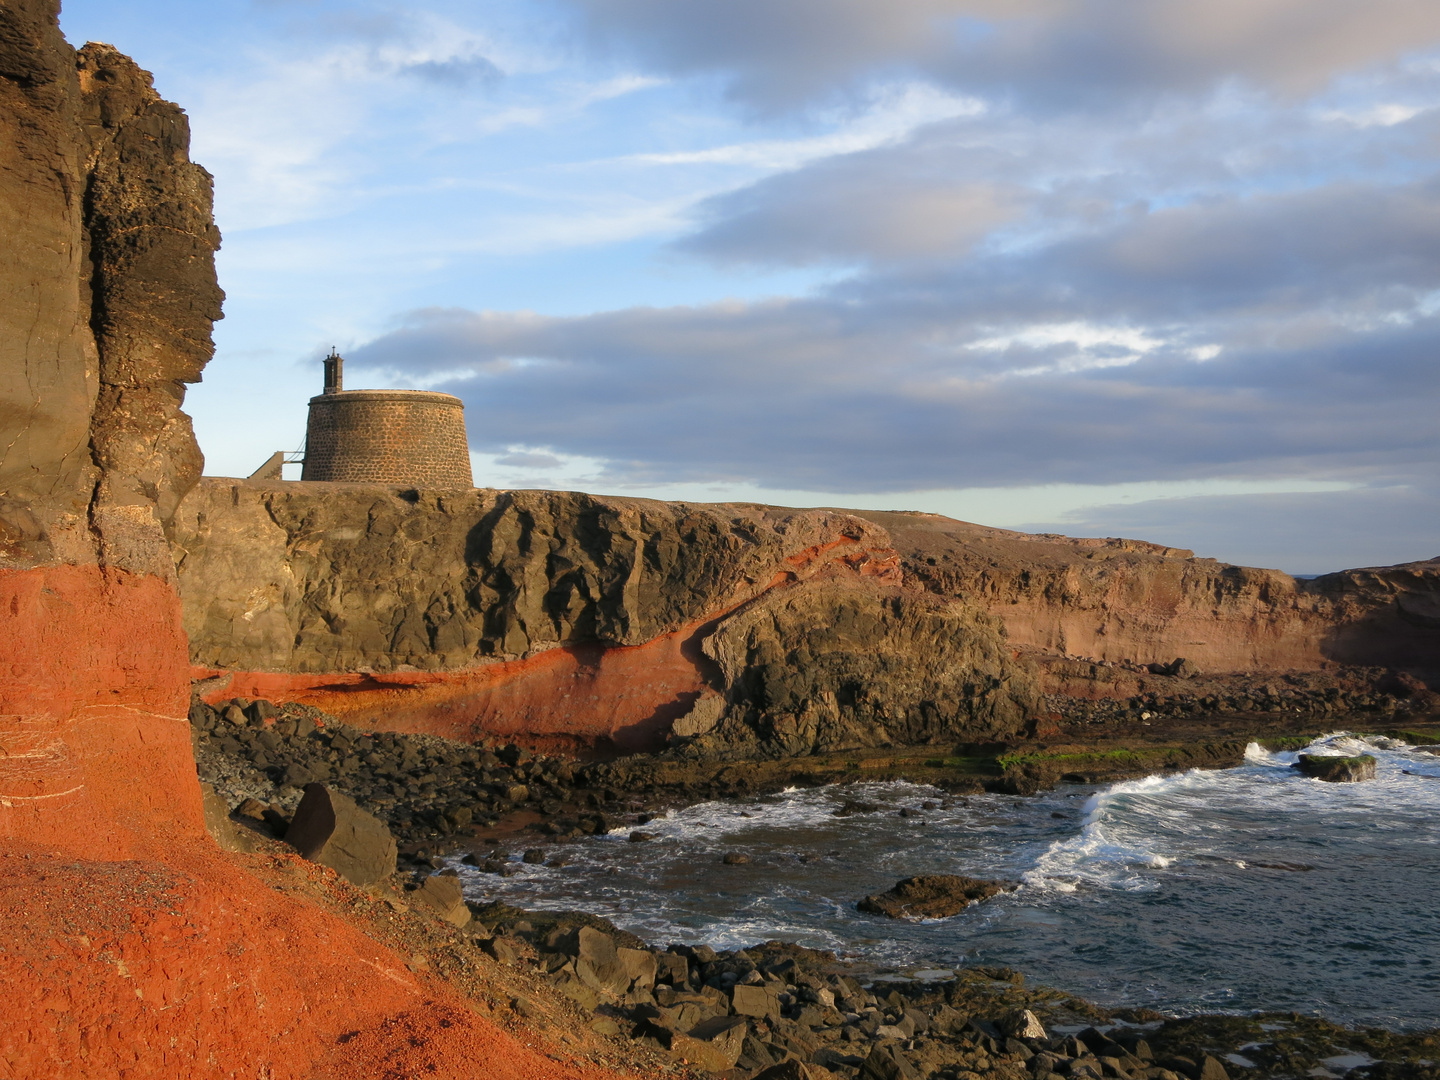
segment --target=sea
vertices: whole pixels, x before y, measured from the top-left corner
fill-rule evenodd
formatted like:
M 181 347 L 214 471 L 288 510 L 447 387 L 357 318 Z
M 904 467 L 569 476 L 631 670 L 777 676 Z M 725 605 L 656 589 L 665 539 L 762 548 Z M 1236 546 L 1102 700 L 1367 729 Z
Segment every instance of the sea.
M 1173 1013 L 1295 1011 L 1350 1024 L 1412 1030 L 1440 1027 L 1440 757 L 1395 740 L 1336 732 L 1300 751 L 1271 753 L 1252 743 L 1241 767 L 1152 777 L 1105 786 L 1067 785 L 1031 798 L 987 794 L 957 798 L 930 787 L 892 781 L 794 790 L 749 801 L 707 802 L 675 810 L 640 827 L 654 839 L 630 843 L 631 826 L 562 847 L 570 862 L 559 869 L 516 861 L 517 872 L 507 879 L 456 862 L 471 901 L 503 900 L 527 908 L 588 910 L 653 943 L 699 942 L 730 949 L 778 938 L 869 962 L 881 977 L 941 979 L 958 965 L 1004 965 L 1035 981 L 1111 1007 L 1142 1006 Z M 858 912 L 855 902 L 908 876 L 934 873 L 1016 881 L 1021 887 L 946 919 L 904 922 Z M 1307 779 L 1291 767 L 1299 753 L 1376 756 L 1380 775 L 1373 781 L 1340 784 Z M 838 816 L 846 800 L 873 803 L 876 810 Z M 748 864 L 723 865 L 729 851 L 749 856 Z

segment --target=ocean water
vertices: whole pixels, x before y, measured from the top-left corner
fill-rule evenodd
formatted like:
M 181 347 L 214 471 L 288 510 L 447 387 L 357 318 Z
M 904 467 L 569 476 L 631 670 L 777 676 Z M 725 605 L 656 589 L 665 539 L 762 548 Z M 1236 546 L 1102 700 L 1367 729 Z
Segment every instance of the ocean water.
M 744 803 L 712 802 L 677 810 L 642 827 L 657 839 L 629 844 L 628 828 L 564 847 L 571 865 L 554 869 L 525 864 L 508 880 L 457 864 L 471 900 L 500 899 L 533 908 L 590 910 L 653 942 L 699 941 L 730 948 L 776 938 L 860 956 L 890 970 L 941 969 L 963 963 L 1005 964 L 1039 981 L 1109 1005 L 1144 1005 L 1173 1012 L 1288 1010 L 1401 1029 L 1440 1027 L 1440 757 L 1394 741 L 1338 733 L 1316 741 L 1306 752 L 1375 755 L 1381 775 L 1373 782 L 1334 785 L 1307 779 L 1291 768 L 1297 753 L 1269 753 L 1252 744 L 1243 767 L 1143 779 L 1102 788 L 1074 785 L 1029 799 L 990 795 L 955 798 L 928 787 L 892 782 L 800 790 Z M 857 899 L 924 872 L 1019 880 L 1021 888 L 944 920 L 897 922 L 855 911 Z M 877 803 L 876 812 L 839 817 L 834 812 L 848 798 Z M 729 850 L 750 855 L 746 865 L 721 865 Z

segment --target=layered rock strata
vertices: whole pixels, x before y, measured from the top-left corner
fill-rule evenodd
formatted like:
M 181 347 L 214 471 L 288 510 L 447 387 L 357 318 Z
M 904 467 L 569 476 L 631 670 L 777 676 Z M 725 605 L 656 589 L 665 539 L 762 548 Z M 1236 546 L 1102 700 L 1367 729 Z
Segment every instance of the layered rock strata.
M 215 678 L 206 695 L 212 702 L 238 694 L 309 702 L 361 725 L 458 737 L 520 737 L 554 746 L 613 745 L 625 750 L 659 746 L 672 731 L 694 738 L 725 729 L 729 746 L 791 753 L 832 746 L 999 736 L 1017 731 L 1039 702 L 1032 682 L 1005 646 L 999 624 L 964 600 L 905 587 L 886 532 L 854 514 L 754 506 L 677 504 L 552 492 L 424 491 L 333 485 L 202 481 L 171 525 L 197 674 Z
M 1183 550 L 1126 539 L 1082 539 L 999 530 L 927 514 L 863 512 L 864 518 L 884 527 L 903 559 L 906 575 L 941 595 L 970 597 L 1004 622 L 1011 645 L 1039 655 L 1134 668 L 1171 667 L 1183 657 L 1191 674 L 1308 671 L 1335 665 L 1373 665 L 1411 673 L 1440 686 L 1440 558 L 1385 568 L 1348 570 L 1305 581 L 1277 571 L 1230 565 Z M 1046 687 L 1102 697 L 1125 697 L 1137 692 L 1134 680 L 1119 679 L 1113 688 L 1095 684 L 1108 681 L 1061 665 Z
M 550 492 L 439 491 L 213 479 L 199 483 L 171 524 L 194 662 L 212 701 L 240 694 L 308 702 L 364 725 L 461 737 L 518 738 L 555 748 L 653 749 L 675 734 L 712 753 L 763 755 L 906 743 L 1008 738 L 1044 709 L 1036 690 L 1101 700 L 1181 695 L 1191 676 L 1321 671 L 1345 664 L 1375 665 L 1440 684 L 1440 561 L 1299 580 L 1276 571 L 1232 566 L 1148 543 L 1021 534 L 920 514 L 667 503 Z M 1202 691 L 1226 700 L 1224 685 Z

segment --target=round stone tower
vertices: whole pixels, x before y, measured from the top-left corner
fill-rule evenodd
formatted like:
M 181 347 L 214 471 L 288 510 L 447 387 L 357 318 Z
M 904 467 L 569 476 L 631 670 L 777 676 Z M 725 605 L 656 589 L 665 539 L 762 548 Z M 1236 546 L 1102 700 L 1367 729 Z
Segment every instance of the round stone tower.
M 333 351 L 325 360 L 325 384 L 323 393 L 310 399 L 302 480 L 353 482 L 439 488 L 473 487 L 462 400 L 449 394 L 411 390 L 342 390 L 342 358 Z

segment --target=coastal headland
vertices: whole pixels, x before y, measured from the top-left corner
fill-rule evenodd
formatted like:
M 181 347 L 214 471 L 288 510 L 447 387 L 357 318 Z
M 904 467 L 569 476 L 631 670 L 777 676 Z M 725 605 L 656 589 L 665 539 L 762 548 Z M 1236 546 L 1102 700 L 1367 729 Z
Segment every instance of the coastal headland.
M 1435 729 L 1440 561 L 1297 580 L 1135 541 L 1027 536 L 923 515 L 662 503 L 552 492 L 447 491 L 206 479 L 182 400 L 212 354 L 211 325 L 221 316 L 209 174 L 188 159 L 188 121 L 135 62 L 102 43 L 75 50 L 61 36 L 54 0 L 6 0 L 0 17 L 0 607 L 0 1018 L 0 1062 L 13 1077 L 586 1077 L 727 1074 L 733 1077 L 1085 1076 L 1156 1080 L 1295 1075 L 1434 1076 L 1435 1035 L 1346 1030 L 1314 1017 L 1168 1017 L 1099 1007 L 985 968 L 887 989 L 864 966 L 779 943 L 719 953 L 700 942 L 657 949 L 583 913 L 557 917 L 464 900 L 439 857 L 496 835 L 575 839 L 693 800 L 865 776 L 918 778 L 942 790 L 1029 793 L 1055 782 L 1234 764 L 1253 739 L 1302 741 L 1343 721 L 1423 742 Z M 390 831 L 399 847 L 395 873 L 359 886 L 284 842 L 305 797 L 333 816 L 311 830 Z

